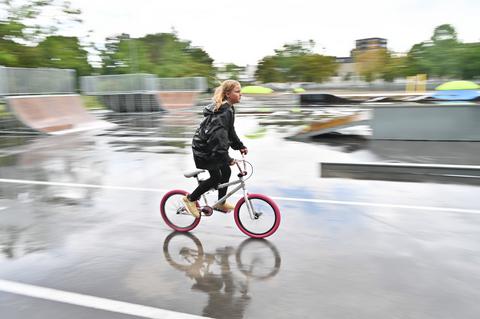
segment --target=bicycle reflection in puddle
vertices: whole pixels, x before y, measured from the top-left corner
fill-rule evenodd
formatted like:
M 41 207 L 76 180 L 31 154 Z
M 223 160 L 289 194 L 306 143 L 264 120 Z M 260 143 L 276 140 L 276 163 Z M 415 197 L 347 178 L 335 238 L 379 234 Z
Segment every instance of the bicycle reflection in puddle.
M 185 273 L 187 277 L 193 280 L 192 290 L 201 291 L 208 294 L 208 302 L 203 311 L 203 316 L 218 318 L 242 318 L 246 308 L 250 301 L 249 291 L 250 281 L 262 281 L 274 277 L 279 272 L 281 264 L 281 257 L 275 246 L 267 240 L 250 238 L 243 241 L 236 249 L 230 246 L 219 248 L 213 253 L 205 252 L 201 241 L 191 233 L 173 232 L 166 237 L 163 247 L 164 256 L 169 264 L 176 269 Z M 232 270 L 230 260 L 233 255 L 237 268 L 242 275 L 235 274 Z

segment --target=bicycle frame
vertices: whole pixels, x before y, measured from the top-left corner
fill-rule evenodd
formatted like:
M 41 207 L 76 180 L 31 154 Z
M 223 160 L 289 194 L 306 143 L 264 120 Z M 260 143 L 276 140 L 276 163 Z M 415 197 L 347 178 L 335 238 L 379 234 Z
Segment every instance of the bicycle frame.
M 246 202 L 248 211 L 251 218 L 255 220 L 256 216 L 253 207 L 248 197 L 248 193 L 246 187 L 244 176 L 246 175 L 246 171 L 242 171 L 237 161 L 236 163 L 238 170 L 239 168 L 238 180 L 233 181 L 218 185 L 217 189 L 225 188 L 233 185 L 240 184 L 220 199 L 215 202 L 212 207 L 218 204 L 224 202 L 228 198 L 241 189 L 243 190 L 243 196 Z M 209 206 L 205 194 L 201 195 L 206 206 Z M 200 183 L 200 181 L 197 174 L 196 178 L 198 183 Z

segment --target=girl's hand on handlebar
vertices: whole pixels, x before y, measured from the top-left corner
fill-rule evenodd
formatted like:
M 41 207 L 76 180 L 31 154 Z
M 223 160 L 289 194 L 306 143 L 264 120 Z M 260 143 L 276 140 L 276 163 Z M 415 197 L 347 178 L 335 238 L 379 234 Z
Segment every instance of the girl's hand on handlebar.
M 243 147 L 245 148 L 242 148 L 239 150 L 242 155 L 247 155 L 248 154 L 248 150 L 247 147 Z

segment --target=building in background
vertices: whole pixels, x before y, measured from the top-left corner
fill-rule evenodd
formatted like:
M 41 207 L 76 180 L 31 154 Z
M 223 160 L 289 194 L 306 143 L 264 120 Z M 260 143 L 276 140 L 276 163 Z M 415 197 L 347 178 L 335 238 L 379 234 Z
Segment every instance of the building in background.
M 339 65 L 337 72 L 337 80 L 343 81 L 347 81 L 353 79 L 358 78 L 358 74 L 356 73 L 354 63 L 355 65 L 354 58 L 355 54 L 361 53 L 370 50 L 383 49 L 387 49 L 387 39 L 378 37 L 373 37 L 371 38 L 357 39 L 355 42 L 355 48 L 351 50 L 349 57 L 337 57 L 336 61 Z
M 387 47 L 387 39 L 383 38 L 375 37 L 374 38 L 370 38 L 360 39 L 356 40 L 356 46 L 354 50 L 361 51 L 372 49 L 377 49 L 381 48 L 386 49 Z

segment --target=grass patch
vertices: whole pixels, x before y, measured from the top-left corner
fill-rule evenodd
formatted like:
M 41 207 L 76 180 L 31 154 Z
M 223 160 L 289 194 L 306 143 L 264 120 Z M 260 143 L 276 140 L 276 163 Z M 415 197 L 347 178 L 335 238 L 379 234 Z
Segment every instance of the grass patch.
M 4 103 L 0 103 L 0 117 L 5 117 L 10 116 L 10 114 L 7 110 L 7 108 L 5 104 Z
M 100 101 L 97 96 L 86 96 L 82 95 L 81 97 L 83 102 L 83 104 L 86 108 L 90 110 L 99 109 L 106 109 L 106 108 Z
M 273 93 L 273 90 L 269 88 L 260 86 L 244 86 L 246 87 L 242 87 L 241 92 L 243 94 L 268 94 Z

